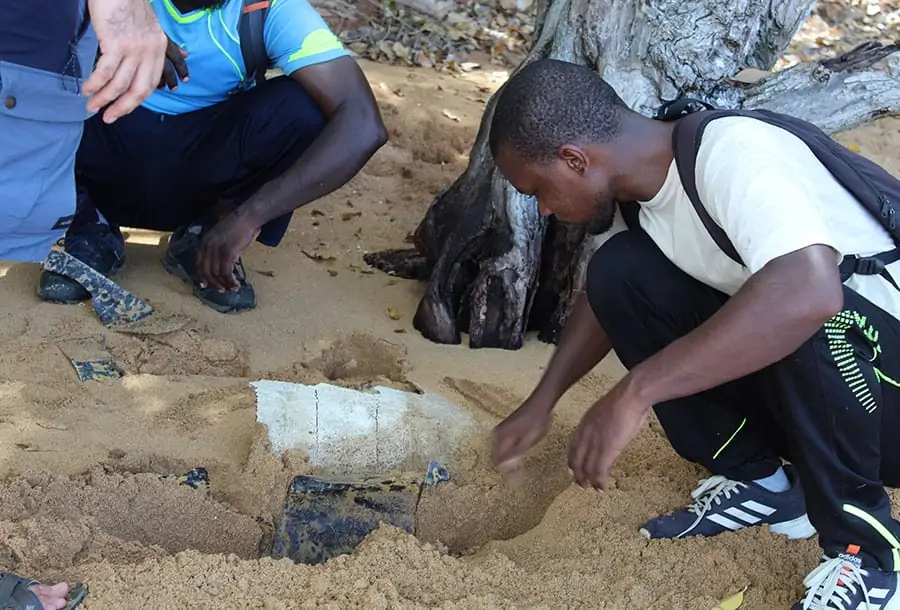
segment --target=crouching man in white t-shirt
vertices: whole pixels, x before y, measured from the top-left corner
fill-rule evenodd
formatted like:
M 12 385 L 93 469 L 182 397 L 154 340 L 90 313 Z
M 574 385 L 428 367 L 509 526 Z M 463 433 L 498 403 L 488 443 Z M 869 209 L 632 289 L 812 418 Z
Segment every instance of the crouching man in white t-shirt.
M 900 486 L 900 293 L 885 277 L 853 275 L 843 284 L 837 264 L 845 254 L 869 255 L 895 248 L 890 234 L 834 179 L 803 142 L 787 132 L 750 118 L 721 118 L 708 124 L 698 153 L 696 179 L 700 199 L 734 245 L 746 267 L 737 264 L 716 246 L 685 194 L 672 155 L 672 123 L 651 120 L 630 111 L 608 84 L 588 68 L 550 60 L 529 64 L 504 86 L 493 118 L 490 141 L 497 167 L 521 193 L 536 195 L 541 211 L 567 222 L 593 223 L 593 230 L 613 235 L 595 253 L 587 271 L 586 292 L 576 303 L 546 373 L 526 402 L 495 429 L 494 459 L 498 468 L 509 468 L 544 435 L 556 401 L 612 349 L 630 373 L 586 412 L 570 444 L 569 467 L 578 485 L 604 489 L 611 464 L 641 428 L 652 406 L 676 452 L 712 472 L 693 494 L 693 504 L 647 522 L 640 531 L 650 539 L 708 535 L 764 524 L 793 539 L 818 534 L 825 557 L 805 581 L 808 591 L 794 609 L 899 608 L 900 526 L 893 518 L 884 485 Z M 640 208 L 627 231 L 615 202 L 638 202 Z M 892 277 L 900 277 L 897 265 L 889 266 Z

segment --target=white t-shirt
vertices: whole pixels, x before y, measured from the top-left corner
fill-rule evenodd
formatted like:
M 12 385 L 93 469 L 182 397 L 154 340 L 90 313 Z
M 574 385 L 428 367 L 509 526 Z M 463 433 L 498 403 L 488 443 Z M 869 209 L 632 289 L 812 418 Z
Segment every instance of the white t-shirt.
M 641 202 L 640 224 L 667 257 L 688 275 L 729 295 L 733 295 L 752 274 L 762 269 L 769 261 L 811 245 L 822 244 L 830 246 L 839 253 L 837 263 L 846 254 L 870 255 L 895 248 L 891 235 L 832 176 L 801 139 L 783 130 L 754 119 L 739 117 L 725 117 L 711 122 L 704 131 L 696 166 L 696 182 L 700 198 L 714 221 L 723 228 L 747 267 L 740 266 L 723 253 L 707 232 L 683 189 L 674 160 L 661 190 L 649 201 Z M 845 284 L 900 320 L 900 292 L 881 276 L 852 275 Z M 900 281 L 900 264 L 900 260 L 887 268 L 896 281 Z

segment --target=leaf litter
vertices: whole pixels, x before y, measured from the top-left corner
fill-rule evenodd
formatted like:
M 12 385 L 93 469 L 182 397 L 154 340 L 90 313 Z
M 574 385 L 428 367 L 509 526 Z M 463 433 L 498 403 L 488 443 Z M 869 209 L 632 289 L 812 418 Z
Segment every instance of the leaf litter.
M 422 67 L 451 72 L 467 72 L 482 67 L 478 61 L 469 61 L 475 51 L 487 57 L 492 64 L 505 67 L 514 67 L 520 62 L 530 45 L 534 32 L 536 1 L 532 0 L 490 0 L 479 2 L 465 2 L 454 0 L 360 0 L 354 3 L 344 0 L 313 0 L 312 4 L 316 7 L 349 50 L 365 59 L 398 65 Z

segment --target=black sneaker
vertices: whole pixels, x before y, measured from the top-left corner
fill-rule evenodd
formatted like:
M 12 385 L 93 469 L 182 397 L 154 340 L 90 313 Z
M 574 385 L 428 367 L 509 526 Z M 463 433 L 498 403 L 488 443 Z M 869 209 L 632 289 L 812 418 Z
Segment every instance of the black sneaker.
M 114 275 L 122 266 L 125 260 L 124 239 L 118 230 L 102 222 L 94 222 L 71 227 L 64 238 L 64 248 L 67 253 L 107 277 Z M 73 304 L 88 300 L 92 297 L 87 290 L 73 279 L 48 271 L 43 271 L 40 277 L 37 295 L 45 301 L 56 303 Z
M 812 571 L 803 581 L 807 591 L 803 598 L 793 606 L 791 610 L 900 610 L 900 595 L 898 591 L 900 576 L 897 572 L 886 572 L 878 569 L 864 568 L 858 554 L 859 548 L 851 544 L 845 552 L 834 558 L 824 556 L 819 566 Z
M 241 258 L 235 263 L 234 272 L 240 283 L 239 290 L 221 292 L 213 286 L 201 287 L 196 265 L 197 254 L 203 233 L 207 228 L 198 224 L 179 228 L 172 234 L 163 262 L 164 268 L 171 274 L 182 279 L 193 287 L 193 293 L 203 303 L 221 313 L 231 313 L 249 310 L 256 307 L 256 297 L 254 288 L 247 280 Z
M 769 524 L 772 532 L 786 536 L 790 539 L 808 538 L 817 533 L 806 516 L 805 502 L 801 485 L 793 467 L 787 465 L 783 467 L 791 483 L 791 489 L 780 493 L 772 492 L 755 483 L 734 481 L 718 475 L 702 480 L 692 495 L 694 503 L 671 513 L 648 521 L 640 531 L 645 537 L 653 539 L 664 538 L 672 539 L 693 536 L 712 536 L 729 531 L 737 531 L 745 527 Z

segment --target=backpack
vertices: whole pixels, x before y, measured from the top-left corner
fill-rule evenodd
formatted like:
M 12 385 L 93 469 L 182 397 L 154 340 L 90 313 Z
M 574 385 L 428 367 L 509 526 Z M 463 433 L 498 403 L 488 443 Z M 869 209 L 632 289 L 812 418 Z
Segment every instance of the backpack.
M 245 91 L 265 77 L 265 73 L 271 64 L 265 44 L 264 37 L 264 27 L 270 5 L 270 1 L 248 0 L 243 0 L 243 7 L 238 27 L 238 32 L 243 60 L 245 67 L 245 74 L 244 81 L 231 93 L 237 93 Z
M 696 184 L 695 165 L 704 130 L 711 121 L 724 117 L 746 117 L 756 119 L 785 130 L 800 138 L 841 185 L 885 228 L 896 244 L 900 245 L 900 231 L 893 202 L 900 201 L 900 181 L 877 164 L 841 145 L 811 123 L 795 117 L 762 109 L 748 110 L 717 109 L 704 102 L 687 97 L 664 104 L 658 111 L 656 119 L 666 121 L 677 121 L 673 133 L 673 151 L 682 185 L 702 223 L 719 248 L 734 261 L 743 266 L 741 258 L 722 228 L 716 224 L 700 200 Z M 900 259 L 900 247 L 870 256 L 846 255 L 839 265 L 842 282 L 854 274 L 865 275 L 881 275 L 899 291 L 898 286 L 885 267 Z

